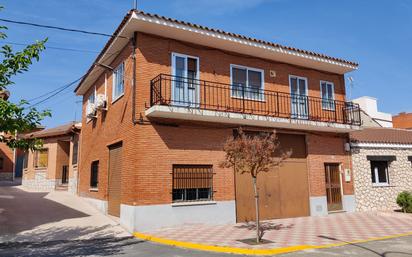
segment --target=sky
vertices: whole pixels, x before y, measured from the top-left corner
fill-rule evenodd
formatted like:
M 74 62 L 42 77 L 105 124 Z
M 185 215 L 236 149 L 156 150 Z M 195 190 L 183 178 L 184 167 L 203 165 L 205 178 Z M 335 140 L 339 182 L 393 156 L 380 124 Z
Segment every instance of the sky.
M 349 74 L 354 78 L 353 87 L 347 86 L 348 93 L 354 98 L 366 95 L 377 98 L 380 111 L 396 114 L 403 111 L 412 112 L 412 81 L 409 77 L 412 72 L 412 53 L 411 49 L 412 35 L 412 0 L 342 0 L 338 1 L 322 0 L 144 0 L 138 0 L 138 9 L 145 11 L 228 31 L 282 44 L 346 59 L 360 63 L 359 69 Z M 30 100 L 71 82 L 82 76 L 90 66 L 108 39 L 107 37 L 88 35 L 31 27 L 0 22 L 8 27 L 8 39 L 0 41 L 0 45 L 7 43 L 27 44 L 47 38 L 46 50 L 41 54 L 40 61 L 33 64 L 28 72 L 18 75 L 14 79 L 15 84 L 9 88 L 12 94 L 11 101 Z M 133 7 L 133 0 L 0 0 L 0 5 L 5 7 L 0 13 L 0 18 L 9 19 L 112 34 L 128 10 Z M 74 95 L 75 85 L 36 107 L 40 109 L 51 109 L 52 118 L 46 118 L 43 123 L 48 127 L 56 126 L 74 120 L 81 120 L 81 98 Z M 53 49 L 57 47 L 75 49 L 75 51 Z M 14 49 L 19 50 L 23 46 L 13 45 Z

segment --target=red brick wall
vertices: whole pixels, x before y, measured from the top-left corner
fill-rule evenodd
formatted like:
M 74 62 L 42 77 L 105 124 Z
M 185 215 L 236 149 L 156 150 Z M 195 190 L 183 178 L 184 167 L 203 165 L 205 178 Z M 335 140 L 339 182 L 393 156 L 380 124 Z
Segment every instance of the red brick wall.
M 351 168 L 351 157 L 344 149 L 344 144 L 347 140 L 345 136 L 340 137 L 332 134 L 310 134 L 307 136 L 308 158 L 309 180 L 311 196 L 322 196 L 326 195 L 325 178 L 325 163 L 337 163 L 342 164 L 342 171 L 346 168 Z M 343 191 L 345 195 L 353 194 L 353 177 L 350 183 L 344 181 L 344 177 L 342 174 Z
M 122 171 L 122 203 L 133 205 L 171 203 L 171 180 L 172 164 L 213 164 L 215 174 L 214 179 L 215 200 L 234 199 L 233 171 L 218 168 L 219 161 L 223 159 L 222 142 L 233 133 L 231 129 L 215 127 L 189 127 L 185 126 L 175 127 L 151 124 L 147 122 L 143 125 L 132 125 L 132 97 L 131 93 L 132 71 L 131 45 L 129 43 L 110 66 L 115 67 L 125 59 L 125 95 L 112 104 L 112 72 L 108 70 L 96 81 L 95 86 L 98 93 L 104 93 L 107 83 L 108 111 L 98 111 L 98 119 L 88 122 L 83 114 L 81 142 L 80 173 L 80 195 L 102 199 L 107 199 L 108 167 L 109 145 L 123 140 Z M 229 83 L 230 63 L 264 69 L 266 89 L 289 92 L 288 74 L 308 77 L 309 95 L 320 96 L 320 80 L 334 81 L 336 98 L 343 101 L 345 93 L 343 76 L 260 59 L 252 58 L 192 45 L 139 33 L 137 41 L 136 108 L 137 117 L 143 115 L 150 98 L 150 80 L 162 73 L 171 74 L 171 53 L 176 52 L 200 57 L 200 79 Z M 311 191 L 313 195 L 323 195 L 321 187 L 324 180 L 320 167 L 324 164 L 317 164 L 316 160 L 329 162 L 332 157 L 324 149 L 340 147 L 339 154 L 343 147 L 341 140 L 314 137 L 310 136 L 308 145 L 317 144 L 309 149 L 310 164 L 318 175 L 310 176 L 314 182 Z M 99 192 L 89 191 L 90 175 L 90 165 L 93 160 L 99 160 Z M 93 86 L 84 96 L 83 109 L 84 115 L 88 97 L 94 90 Z M 276 78 L 270 78 L 268 70 L 275 70 L 277 74 Z M 337 153 L 336 159 L 346 163 L 346 159 Z M 318 183 L 318 179 L 323 181 Z
M 399 113 L 398 115 L 392 116 L 393 127 L 395 128 L 412 129 L 412 113 Z
M 4 168 L 0 169 L 0 172 L 11 173 L 13 172 L 13 150 L 9 148 L 6 144 L 2 143 L 0 143 L 0 157 L 4 158 L 3 159 L 3 167 Z

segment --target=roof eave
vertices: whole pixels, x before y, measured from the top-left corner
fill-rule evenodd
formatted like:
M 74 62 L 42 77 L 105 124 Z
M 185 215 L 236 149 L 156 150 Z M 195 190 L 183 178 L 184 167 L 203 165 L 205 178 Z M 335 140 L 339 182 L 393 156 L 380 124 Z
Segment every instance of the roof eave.
M 120 43 L 119 35 L 130 37 L 134 31 L 136 31 L 153 34 L 178 40 L 202 44 L 211 47 L 258 57 L 310 68 L 339 74 L 343 74 L 358 69 L 358 64 L 353 62 L 316 53 L 285 46 L 240 35 L 226 32 L 205 27 L 160 16 L 132 10 L 125 17 L 113 35 L 81 81 L 75 90 L 76 95 L 83 95 L 95 80 L 95 78 L 89 79 L 94 69 L 99 69 L 94 64 L 102 62 L 110 49 L 114 48 L 118 49 L 125 45 L 124 40 Z M 105 64 L 109 65 L 110 59 Z

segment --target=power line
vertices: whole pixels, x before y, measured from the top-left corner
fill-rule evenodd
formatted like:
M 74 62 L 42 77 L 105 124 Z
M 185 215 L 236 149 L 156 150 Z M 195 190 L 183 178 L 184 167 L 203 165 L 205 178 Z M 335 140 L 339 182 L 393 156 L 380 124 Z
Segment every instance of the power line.
M 28 100 L 28 102 L 32 102 L 32 101 L 46 97 L 46 98 L 35 103 L 30 106 L 31 107 L 33 107 L 40 104 L 45 102 L 71 86 L 82 79 L 86 74 L 82 76 L 74 81 L 59 87 L 51 91 L 45 93 L 32 99 Z M 105 60 L 101 60 L 103 61 L 107 60 L 112 56 L 122 51 L 120 50 L 115 52 L 114 52 L 105 57 Z M 96 70 L 92 71 L 93 72 Z
M 88 31 L 76 29 L 67 28 L 49 25 L 40 24 L 27 22 L 14 20 L 0 18 L 0 21 L 16 24 L 22 25 L 26 25 L 35 27 L 39 27 L 43 28 L 59 30 L 73 32 L 86 34 L 102 36 L 111 37 L 117 37 L 122 38 L 129 39 L 128 37 L 120 36 L 116 36 L 104 33 Z
M 34 107 L 50 99 L 66 89 L 80 81 L 85 75 L 84 75 L 79 78 L 65 85 L 58 90 L 54 90 L 55 92 L 49 96 L 44 99 L 37 102 L 29 106 L 29 108 Z
M 49 49 L 59 50 L 66 51 L 78 52 L 91 53 L 99 53 L 98 51 L 88 50 L 83 49 L 67 48 L 60 47 L 50 46 L 46 44 L 46 48 Z M 5 41 L 4 44 L 10 44 L 14 45 L 25 46 L 30 45 L 30 43 L 19 43 L 15 42 Z

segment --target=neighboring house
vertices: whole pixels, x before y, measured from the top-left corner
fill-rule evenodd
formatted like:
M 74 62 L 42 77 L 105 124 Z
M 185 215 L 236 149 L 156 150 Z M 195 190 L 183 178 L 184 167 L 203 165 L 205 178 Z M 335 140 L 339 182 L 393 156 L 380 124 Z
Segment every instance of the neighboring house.
M 356 209 L 360 211 L 375 210 L 390 210 L 399 209 L 396 203 L 396 198 L 399 193 L 404 190 L 412 190 L 412 131 L 388 128 L 365 128 L 365 129 L 351 133 L 352 162 L 356 202 Z
M 7 180 L 13 180 L 14 160 L 15 156 L 15 152 L 11 149 L 4 143 L 0 143 L 0 181 Z M 0 90 L 0 99 L 7 100 L 10 96 L 10 92 L 6 90 Z M 5 135 L 5 134 L 0 132 L 0 137 L 6 136 Z
M 0 181 L 9 180 L 13 180 L 14 161 L 15 157 L 15 151 L 10 148 L 4 143 L 0 143 Z
M 41 139 L 44 142 L 42 148 L 34 151 L 27 151 L 23 163 L 23 170 L 22 185 L 30 189 L 39 191 L 66 190 L 73 193 L 77 193 L 78 169 L 79 137 L 81 127 L 81 123 L 70 123 L 64 125 L 31 133 L 24 136 L 28 137 Z
M 392 115 L 388 113 L 385 113 L 378 111 L 377 103 L 377 99 L 369 96 L 365 96 L 351 100 L 355 103 L 359 104 L 360 107 L 362 111 L 362 118 L 363 124 L 361 125 L 368 127 L 375 127 L 377 123 L 381 127 L 393 127 L 392 122 Z M 370 117 L 365 117 L 365 115 L 369 116 Z
M 396 128 L 408 129 L 412 129 L 412 113 L 411 113 L 402 112 L 397 115 L 393 116 L 393 127 Z
M 83 95 L 83 109 L 79 193 L 104 212 L 120 218 L 120 222 L 131 231 L 142 230 L 191 222 L 232 223 L 255 219 L 251 176 L 235 174 L 232 169 L 221 168 L 219 164 L 224 158 L 223 143 L 241 127 L 246 131 L 277 131 L 283 149 L 293 149 L 292 157 L 281 167 L 258 178 L 261 206 L 261 219 L 268 219 L 327 214 L 334 211 L 354 211 L 354 203 L 348 132 L 359 129 L 361 122 L 359 106 L 346 101 L 344 74 L 357 69 L 357 64 L 340 59 L 276 44 L 138 11 L 130 11 L 126 16 L 76 89 L 76 95 Z

